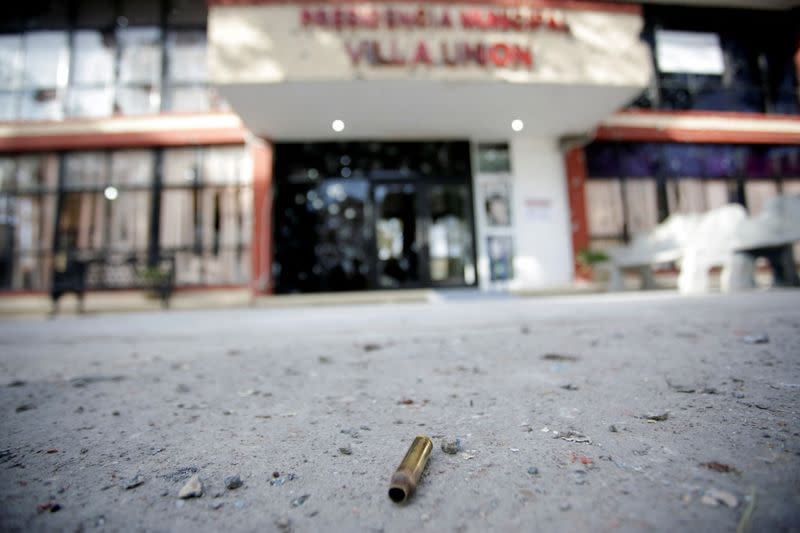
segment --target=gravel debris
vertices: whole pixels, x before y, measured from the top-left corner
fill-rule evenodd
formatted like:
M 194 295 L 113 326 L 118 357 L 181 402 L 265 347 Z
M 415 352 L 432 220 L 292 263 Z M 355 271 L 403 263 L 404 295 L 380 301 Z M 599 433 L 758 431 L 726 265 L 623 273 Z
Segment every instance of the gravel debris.
M 669 417 L 669 412 L 666 412 L 658 414 L 643 414 L 636 417 L 642 419 L 652 422 L 662 421 L 666 421 Z
M 125 490 L 129 490 L 140 486 L 146 482 L 146 478 L 140 474 L 136 474 L 136 475 L 129 479 L 122 485 Z
M 276 527 L 282 530 L 289 530 L 291 527 L 291 521 L 289 517 L 284 515 L 276 519 L 275 522 Z
M 457 454 L 462 451 L 462 444 L 459 438 L 451 439 L 444 440 L 441 444 L 441 450 L 445 453 L 453 455 Z
M 291 506 L 294 507 L 298 507 L 302 505 L 310 498 L 310 494 L 304 494 L 291 501 Z
M 224 484 L 227 489 L 232 490 L 239 488 L 244 484 L 240 476 L 238 475 L 233 475 L 224 477 Z
M 570 442 L 591 444 L 591 439 L 583 433 L 574 430 L 570 430 L 566 432 L 554 432 L 554 438 L 558 438 Z
M 194 474 L 179 491 L 178 498 L 185 499 L 199 497 L 203 496 L 203 485 L 198 475 Z
M 769 343 L 769 338 L 767 334 L 763 333 L 754 334 L 743 336 L 741 340 L 747 344 L 764 344 Z
M 291 481 L 297 478 L 294 473 L 290 473 L 283 476 L 275 477 L 275 472 L 273 472 L 273 478 L 269 482 L 271 486 L 280 486 L 284 485 L 287 481 Z
M 578 357 L 573 355 L 553 353 L 547 353 L 542 356 L 542 360 L 561 362 L 577 362 L 581 359 Z
M 714 488 L 707 490 L 700 500 L 704 505 L 715 507 L 721 503 L 731 508 L 736 508 L 738 505 L 738 498 L 733 494 L 724 490 Z

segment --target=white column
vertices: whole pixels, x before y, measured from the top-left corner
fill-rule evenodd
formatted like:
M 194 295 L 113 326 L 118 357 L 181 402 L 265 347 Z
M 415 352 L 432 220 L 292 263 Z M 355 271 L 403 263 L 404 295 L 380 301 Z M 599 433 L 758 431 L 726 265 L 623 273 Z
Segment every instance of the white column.
M 515 254 L 514 265 L 514 278 L 510 285 L 511 290 L 549 288 L 572 284 L 574 273 L 571 239 L 569 208 L 564 160 L 556 139 L 515 137 L 509 142 L 513 191 L 512 216 Z

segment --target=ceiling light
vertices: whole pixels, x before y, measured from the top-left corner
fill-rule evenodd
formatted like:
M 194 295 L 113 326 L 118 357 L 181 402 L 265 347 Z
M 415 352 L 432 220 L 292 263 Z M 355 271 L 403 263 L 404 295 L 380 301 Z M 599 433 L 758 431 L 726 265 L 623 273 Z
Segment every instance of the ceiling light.
M 519 119 L 516 119 L 512 121 L 511 126 L 513 131 L 518 132 L 522 131 L 524 129 L 524 125 L 523 121 Z
M 332 129 L 336 132 L 342 132 L 345 128 L 345 123 L 341 120 L 337 119 L 332 122 Z

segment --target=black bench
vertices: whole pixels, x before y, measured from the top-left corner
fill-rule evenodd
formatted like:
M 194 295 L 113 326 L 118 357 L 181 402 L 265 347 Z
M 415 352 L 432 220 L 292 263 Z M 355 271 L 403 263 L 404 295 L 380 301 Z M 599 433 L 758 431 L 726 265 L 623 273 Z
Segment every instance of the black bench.
M 148 264 L 147 258 L 133 254 L 118 256 L 107 254 L 88 255 L 75 252 L 57 255 L 54 262 L 51 287 L 52 315 L 58 312 L 58 301 L 65 294 L 74 293 L 78 300 L 78 311 L 83 313 L 85 292 L 88 290 L 143 289 L 160 300 L 163 308 L 167 308 L 175 287 L 175 258 L 171 255 L 162 256 L 153 264 Z

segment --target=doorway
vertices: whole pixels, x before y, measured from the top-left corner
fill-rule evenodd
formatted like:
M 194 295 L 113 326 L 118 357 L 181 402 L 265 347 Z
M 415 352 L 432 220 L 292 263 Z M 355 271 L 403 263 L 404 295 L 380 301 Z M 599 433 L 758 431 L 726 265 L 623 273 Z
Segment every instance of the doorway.
M 275 172 L 276 192 L 274 202 L 275 251 L 273 269 L 277 292 L 284 293 L 474 285 L 476 280 L 469 143 L 438 142 L 434 143 L 320 143 L 276 145 Z

